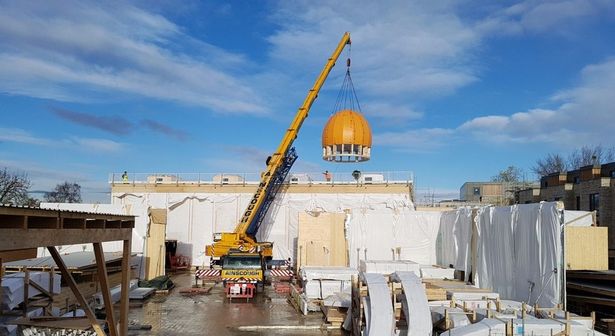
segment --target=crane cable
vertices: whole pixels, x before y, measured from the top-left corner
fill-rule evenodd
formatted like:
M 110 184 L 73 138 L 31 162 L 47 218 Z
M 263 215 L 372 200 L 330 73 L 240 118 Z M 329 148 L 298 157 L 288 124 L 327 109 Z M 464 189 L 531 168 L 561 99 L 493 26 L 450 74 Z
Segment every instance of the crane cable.
M 340 110 L 349 109 L 355 111 L 361 112 L 361 108 L 352 79 L 350 70 L 351 66 L 351 45 L 349 45 L 348 50 L 348 56 L 346 64 L 347 66 L 346 73 L 341 87 L 338 93 L 335 105 L 331 114 L 333 114 Z

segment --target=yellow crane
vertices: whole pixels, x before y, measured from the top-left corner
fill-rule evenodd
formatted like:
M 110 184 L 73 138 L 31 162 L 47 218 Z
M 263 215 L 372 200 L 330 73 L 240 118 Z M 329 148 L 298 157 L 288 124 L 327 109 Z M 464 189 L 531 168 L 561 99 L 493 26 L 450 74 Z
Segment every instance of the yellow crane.
M 221 276 L 226 288 L 228 297 L 252 297 L 255 290 L 254 283 L 262 285 L 264 278 L 264 272 L 266 261 L 272 259 L 273 249 L 273 242 L 257 242 L 256 235 L 261 224 L 280 187 L 284 181 L 297 156 L 292 144 L 297 137 L 299 131 L 331 70 L 334 66 L 345 46 L 351 43 L 350 35 L 347 31 L 343 36 L 298 110 L 276 151 L 266 159 L 267 168 L 261 175 L 261 179 L 257 189 L 233 232 L 214 233 L 214 244 L 206 246 L 206 255 L 220 261 L 222 268 Z

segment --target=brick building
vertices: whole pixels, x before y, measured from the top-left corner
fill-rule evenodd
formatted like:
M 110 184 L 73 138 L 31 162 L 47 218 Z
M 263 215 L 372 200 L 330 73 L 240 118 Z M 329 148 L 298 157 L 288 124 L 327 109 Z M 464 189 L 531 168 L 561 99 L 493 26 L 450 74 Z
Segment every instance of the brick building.
M 612 266 L 615 258 L 615 162 L 605 164 L 584 166 L 577 170 L 566 172 L 555 173 L 541 177 L 540 188 L 532 188 L 519 191 L 516 197 L 519 203 L 530 203 L 544 201 L 562 201 L 567 210 L 575 210 L 596 211 L 596 218 L 598 226 L 605 226 L 609 228 L 609 256 Z

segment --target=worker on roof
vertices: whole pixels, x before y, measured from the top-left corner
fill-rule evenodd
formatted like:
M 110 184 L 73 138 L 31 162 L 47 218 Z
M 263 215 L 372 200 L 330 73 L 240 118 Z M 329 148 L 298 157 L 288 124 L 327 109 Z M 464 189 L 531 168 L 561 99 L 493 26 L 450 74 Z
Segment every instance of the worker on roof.
M 327 169 L 323 174 L 325 178 L 326 181 L 329 182 L 332 180 L 332 175 Z
M 127 171 L 124 171 L 124 172 L 121 177 L 122 177 L 122 181 L 125 183 L 128 183 L 129 181 Z

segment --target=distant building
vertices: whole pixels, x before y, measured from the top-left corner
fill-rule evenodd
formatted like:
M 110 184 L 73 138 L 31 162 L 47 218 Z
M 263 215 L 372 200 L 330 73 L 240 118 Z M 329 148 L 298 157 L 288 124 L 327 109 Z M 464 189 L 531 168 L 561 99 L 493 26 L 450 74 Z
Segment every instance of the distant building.
M 465 182 L 460 189 L 460 200 L 462 201 L 476 203 L 484 203 L 498 205 L 506 203 L 505 190 L 503 183 L 497 182 Z
M 611 263 L 615 257 L 615 161 L 607 164 L 586 166 L 573 171 L 550 174 L 541 178 L 539 187 L 522 190 L 517 193 L 517 199 L 519 203 L 531 203 L 543 201 L 562 201 L 567 210 L 575 210 L 596 211 L 597 225 L 609 227 L 609 250 Z

